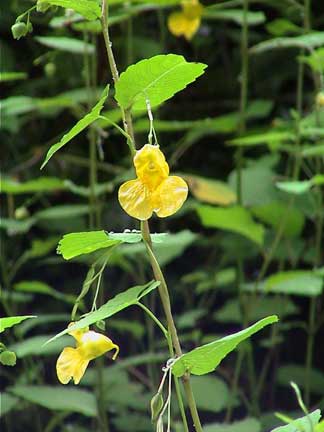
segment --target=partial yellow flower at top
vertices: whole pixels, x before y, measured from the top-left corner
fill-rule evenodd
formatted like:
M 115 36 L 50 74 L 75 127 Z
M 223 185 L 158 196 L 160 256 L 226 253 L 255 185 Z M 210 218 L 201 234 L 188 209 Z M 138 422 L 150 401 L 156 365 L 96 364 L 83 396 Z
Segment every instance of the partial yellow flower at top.
M 140 220 L 146 220 L 150 218 L 154 212 L 160 217 L 166 217 L 175 213 L 183 204 L 187 197 L 188 191 L 188 187 L 185 181 L 181 178 L 177 176 L 169 176 L 169 167 L 162 152 L 157 145 L 146 144 L 140 150 L 136 152 L 134 159 L 134 164 L 137 176 L 137 180 L 130 180 L 120 186 L 118 197 L 122 208 L 131 216 Z
M 63 384 L 67 384 L 73 377 L 74 384 L 78 384 L 83 376 L 90 361 L 100 356 L 113 349 L 116 350 L 113 356 L 113 361 L 117 356 L 120 348 L 107 337 L 102 334 L 92 331 L 87 328 L 75 330 L 68 333 L 76 339 L 76 348 L 68 347 L 64 348 L 59 357 L 56 364 L 56 368 L 58 379 Z M 69 326 L 73 325 L 75 323 L 70 323 Z
M 181 4 L 182 8 L 182 11 L 174 12 L 169 15 L 168 20 L 168 27 L 170 32 L 177 37 L 184 36 L 187 40 L 191 40 L 200 27 L 202 14 L 203 12 L 203 7 L 199 0 L 183 0 Z

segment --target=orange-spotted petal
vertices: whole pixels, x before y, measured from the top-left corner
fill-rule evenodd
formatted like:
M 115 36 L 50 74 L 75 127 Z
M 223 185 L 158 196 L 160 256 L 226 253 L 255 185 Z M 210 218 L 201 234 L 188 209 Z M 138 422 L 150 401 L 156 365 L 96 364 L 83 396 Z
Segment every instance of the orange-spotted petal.
M 167 177 L 153 195 L 152 201 L 154 206 L 154 210 L 159 217 L 166 217 L 171 215 L 177 212 L 181 207 L 185 201 L 187 197 L 188 193 L 188 188 L 187 184 L 181 177 L 175 176 L 171 176 Z
M 126 182 L 120 186 L 118 194 L 118 198 L 121 206 L 129 215 L 137 219 L 142 220 L 146 220 L 151 217 L 153 212 L 153 208 L 151 204 L 151 194 L 149 190 L 145 184 L 141 180 L 137 179 L 138 180 L 131 180 Z

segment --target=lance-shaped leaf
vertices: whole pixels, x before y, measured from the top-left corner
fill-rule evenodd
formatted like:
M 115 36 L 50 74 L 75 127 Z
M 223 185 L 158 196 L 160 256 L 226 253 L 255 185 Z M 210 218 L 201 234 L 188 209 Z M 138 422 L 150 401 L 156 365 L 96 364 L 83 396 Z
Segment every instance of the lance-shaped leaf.
M 53 155 L 77 135 L 99 118 L 102 109 L 104 105 L 106 99 L 108 95 L 109 87 L 108 85 L 104 90 L 100 99 L 90 112 L 77 122 L 67 134 L 65 134 L 59 142 L 51 146 L 47 153 L 45 160 L 40 168 L 43 169 Z
M 318 409 L 306 416 L 299 418 L 295 420 L 291 420 L 290 424 L 273 429 L 271 432 L 301 432 L 299 431 L 308 432 L 312 432 L 316 431 L 320 432 L 321 429 L 314 428 L 317 426 L 321 418 L 321 411 Z
M 13 327 L 13 326 L 18 324 L 27 319 L 32 318 L 36 318 L 36 316 L 12 316 L 14 317 L 10 317 L 0 318 L 0 333 L 1 333 L 7 328 Z
M 90 54 L 95 54 L 95 47 L 93 44 L 87 43 L 82 40 L 68 37 L 54 36 L 40 36 L 34 39 L 44 46 L 60 51 L 69 52 L 75 54 L 84 54 L 84 52 L 88 52 Z
M 89 326 L 99 321 L 109 318 L 127 307 L 137 304 L 140 300 L 140 299 L 159 286 L 160 282 L 158 281 L 152 281 L 147 284 L 130 288 L 128 290 L 117 295 L 103 305 L 97 310 L 86 315 L 73 325 L 59 333 L 46 342 L 49 343 L 69 332 Z
M 177 377 L 181 377 L 187 372 L 196 375 L 203 375 L 213 371 L 228 354 L 236 348 L 238 344 L 250 337 L 264 327 L 278 321 L 278 317 L 275 315 L 264 318 L 253 325 L 241 331 L 217 340 L 208 344 L 199 347 L 183 355 L 176 360 L 172 367 L 173 374 Z
M 190 63 L 185 60 L 183 56 L 172 54 L 166 55 L 158 55 L 151 58 L 142 60 L 135 64 L 128 67 L 126 71 L 122 73 L 119 80 L 116 85 L 116 92 L 115 97 L 120 106 L 126 109 L 132 108 L 135 110 L 146 109 L 148 99 L 151 107 L 155 107 L 171 97 L 176 93 L 183 89 L 201 75 L 203 74 L 207 65 L 200 63 Z
M 314 48 L 319 47 L 324 45 L 324 32 L 313 32 L 308 34 L 299 36 L 291 37 L 279 37 L 264 41 L 257 44 L 250 49 L 250 54 L 258 54 L 269 50 L 287 48 L 302 48 L 310 50 Z
M 37 5 L 47 4 L 55 6 L 59 6 L 67 9 L 71 9 L 78 13 L 88 20 L 93 20 L 101 17 L 101 11 L 98 0 L 38 0 Z

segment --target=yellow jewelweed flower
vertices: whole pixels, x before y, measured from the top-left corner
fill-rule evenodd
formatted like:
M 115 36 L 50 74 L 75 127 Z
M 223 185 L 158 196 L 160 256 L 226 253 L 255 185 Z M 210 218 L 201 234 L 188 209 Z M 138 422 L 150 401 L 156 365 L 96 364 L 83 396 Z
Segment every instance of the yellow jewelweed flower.
M 76 330 L 68 333 L 76 340 L 76 348 L 68 347 L 64 348 L 59 357 L 56 364 L 56 368 L 58 379 L 63 384 L 67 384 L 73 377 L 74 384 L 78 384 L 83 376 L 90 361 L 100 356 L 113 349 L 116 350 L 112 358 L 114 361 L 117 356 L 119 351 L 119 346 L 115 344 L 107 337 L 102 334 L 92 331 L 87 328 Z M 70 326 L 75 323 L 70 323 L 69 326 Z
M 160 217 L 166 217 L 175 213 L 183 204 L 187 197 L 188 191 L 188 187 L 185 181 L 181 178 L 177 176 L 169 176 L 169 167 L 162 152 L 157 145 L 146 144 L 134 155 L 134 164 L 137 176 L 137 180 L 130 180 L 120 186 L 118 197 L 122 208 L 131 216 L 140 220 L 146 220 L 150 218 L 154 212 Z
M 183 0 L 181 4 L 183 10 L 171 13 L 168 18 L 168 27 L 170 32 L 177 37 L 184 36 L 187 40 L 191 40 L 200 27 L 202 14 L 203 12 L 203 7 L 199 0 Z

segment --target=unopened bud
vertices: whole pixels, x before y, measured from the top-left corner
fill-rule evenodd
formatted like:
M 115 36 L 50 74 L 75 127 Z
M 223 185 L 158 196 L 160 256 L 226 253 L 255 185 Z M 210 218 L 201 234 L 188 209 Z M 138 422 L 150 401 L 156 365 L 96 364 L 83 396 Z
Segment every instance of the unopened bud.
M 15 366 L 16 362 L 16 354 L 12 351 L 5 350 L 7 351 L 3 351 L 0 355 L 0 362 L 2 365 L 9 366 Z
M 38 13 L 39 12 L 43 13 L 45 12 L 49 9 L 51 5 L 45 1 L 42 1 L 38 0 L 37 3 L 36 9 Z
M 11 31 L 14 39 L 18 40 L 22 37 L 26 36 L 29 31 L 28 26 L 23 22 L 17 22 L 11 27 Z
M 151 418 L 152 422 L 155 422 L 157 419 L 163 407 L 163 405 L 164 403 L 162 394 L 159 392 L 156 394 L 155 394 L 151 400 L 150 407 L 151 405 Z
M 316 104 L 318 107 L 323 108 L 324 106 L 324 92 L 319 92 L 316 96 Z

